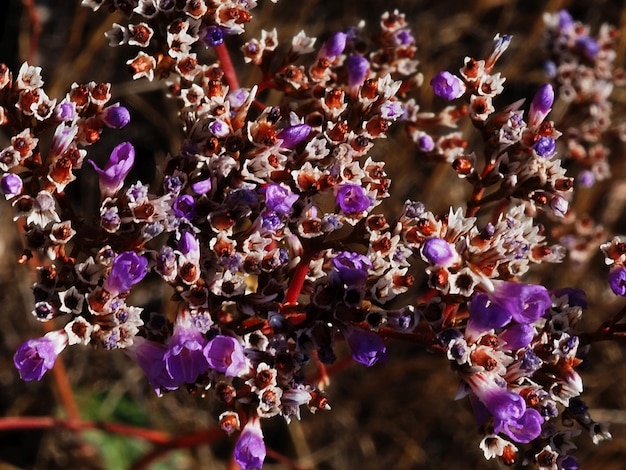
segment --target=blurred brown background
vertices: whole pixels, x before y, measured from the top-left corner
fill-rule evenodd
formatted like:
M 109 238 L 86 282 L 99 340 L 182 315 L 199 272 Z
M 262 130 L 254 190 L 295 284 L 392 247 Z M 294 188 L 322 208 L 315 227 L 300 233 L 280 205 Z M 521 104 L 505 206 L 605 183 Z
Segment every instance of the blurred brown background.
M 496 469 L 496 463 L 484 461 L 468 402 L 454 400 L 458 380 L 449 370 L 446 360 L 411 345 L 391 342 L 389 363 L 368 369 L 353 365 L 335 376 L 327 390 L 333 410 L 312 415 L 303 410 L 303 420 L 287 426 L 280 417 L 263 422 L 268 446 L 298 462 L 302 468 L 331 469 Z M 514 41 L 498 66 L 506 78 L 504 101 L 530 97 L 543 80 L 541 40 L 543 12 L 567 8 L 576 19 L 589 23 L 595 32 L 603 20 L 625 29 L 626 9 L 621 1 L 533 1 L 478 0 L 473 2 L 404 0 L 380 1 L 282 0 L 277 4 L 262 0 L 244 37 L 227 39 L 232 49 L 276 25 L 281 40 L 287 41 L 302 28 L 321 41 L 331 33 L 356 24 L 361 17 L 373 25 L 387 8 L 405 12 L 418 44 L 418 59 L 426 83 L 439 69 L 458 70 L 465 55 L 480 57 L 487 52 L 495 32 L 514 34 Z M 79 6 L 80 1 L 36 0 L 5 0 L 0 7 L 0 60 L 17 70 L 24 59 L 44 67 L 47 94 L 60 99 L 72 82 L 112 81 L 114 99 L 131 108 L 134 123 L 120 131 L 107 133 L 91 152 L 108 152 L 117 141 L 132 140 L 146 164 L 133 171 L 146 182 L 153 176 L 150 161 L 175 150 L 181 139 L 177 130 L 176 105 L 165 99 L 162 84 L 130 81 L 123 62 L 132 55 L 128 49 L 109 49 L 103 34 L 116 18 Z M 62 354 L 83 418 L 119 421 L 163 430 L 176 435 L 213 426 L 216 414 L 212 402 L 179 391 L 158 399 L 139 370 L 120 352 L 103 352 L 74 346 Z M 15 262 L 22 247 L 8 207 L 0 205 L 0 265 L 0 414 L 8 416 L 63 416 L 51 373 L 39 383 L 21 383 L 12 363 L 13 350 L 23 341 L 42 334 L 41 326 L 31 317 L 33 271 Z M 144 442 L 95 431 L 76 433 L 64 430 L 40 431 L 6 431 L 0 434 L 0 468 L 68 469 L 124 469 L 151 447 Z M 584 435 L 579 439 L 582 468 L 622 469 L 626 460 L 626 362 L 621 344 L 598 344 L 581 370 L 585 386 L 585 397 L 595 419 L 609 422 L 615 440 L 594 447 Z M 416 172 L 416 156 L 402 132 L 395 132 L 394 137 L 378 144 L 372 153 L 388 162 L 386 167 L 392 178 L 392 198 L 382 208 L 395 213 L 406 198 L 421 200 L 435 211 L 461 202 L 466 189 L 445 165 L 425 164 Z M 531 279 L 553 287 L 584 286 L 591 297 L 585 327 L 591 330 L 626 303 L 606 291 L 606 269 L 598 253 L 587 266 L 537 267 Z M 606 223 L 607 238 L 614 233 L 626 233 L 623 214 L 626 197 L 624 149 L 616 145 L 611 160 L 616 177 L 577 197 L 574 206 Z M 155 469 L 225 468 L 232 443 L 227 442 L 176 452 L 155 465 Z M 88 210 L 97 204 L 93 174 L 85 174 L 74 184 L 73 195 Z M 134 304 L 158 309 L 159 300 L 153 291 L 136 294 Z M 625 91 L 615 90 L 615 122 L 624 120 Z M 250 85 L 255 75 L 234 55 L 243 85 Z M 428 85 L 416 97 L 424 110 L 434 105 Z M 626 34 L 619 42 L 617 65 L 623 66 L 626 50 Z M 266 468 L 288 468 L 268 458 Z M 38 24 L 33 23 L 28 5 L 37 13 Z M 40 32 L 38 43 L 32 44 L 35 31 Z M 6 145 L 6 136 L 0 134 L 0 146 Z

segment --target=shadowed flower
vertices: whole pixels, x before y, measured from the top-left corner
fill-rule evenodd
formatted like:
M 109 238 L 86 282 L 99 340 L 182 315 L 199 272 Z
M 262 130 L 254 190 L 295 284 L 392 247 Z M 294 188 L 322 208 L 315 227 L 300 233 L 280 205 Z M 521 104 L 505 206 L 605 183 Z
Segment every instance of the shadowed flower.
M 234 460 L 240 465 L 243 470 L 252 470 L 262 468 L 264 460 L 266 456 L 266 451 L 259 419 L 253 416 L 245 425 L 236 443 L 233 454 Z
M 124 180 L 134 165 L 135 153 L 134 148 L 130 142 L 125 142 L 118 145 L 114 148 L 104 169 L 100 169 L 92 160 L 88 160 L 99 175 L 100 188 L 102 197 L 113 197 L 119 189 L 123 186 Z
M 20 375 L 21 379 L 27 381 L 40 380 L 46 372 L 54 366 L 57 357 L 66 346 L 68 342 L 67 334 L 63 331 L 53 331 L 40 338 L 30 339 L 20 345 L 17 350 L 14 356 L 14 363 Z
M 617 295 L 626 296 L 626 267 L 622 266 L 615 266 L 609 271 L 608 281 L 612 291 Z
M 371 366 L 378 362 L 385 363 L 387 358 L 386 348 L 381 338 L 377 334 L 349 325 L 342 330 L 345 338 L 351 350 L 352 357 L 354 361 L 367 367 Z
M 140 282 L 145 276 L 147 272 L 147 266 L 148 262 L 146 258 L 138 255 L 132 251 L 126 251 L 116 256 L 112 263 L 111 269 L 109 274 L 103 285 L 104 289 L 113 296 L 126 291 L 130 290 L 132 286 Z
M 228 336 L 218 335 L 209 342 L 204 349 L 204 355 L 210 367 L 211 368 L 228 376 L 236 376 L 248 370 L 247 360 L 242 347 L 237 339 Z
M 168 348 L 163 344 L 148 340 L 142 337 L 136 336 L 133 341 L 133 345 L 126 349 L 134 360 L 139 365 L 146 375 L 157 395 L 161 396 L 163 390 L 174 390 L 178 388 L 179 383 L 173 379 L 167 372 L 164 359 L 164 355 Z
M 191 318 L 187 310 L 183 310 L 177 315 L 173 333 L 163 358 L 167 372 L 172 379 L 179 383 L 194 383 L 198 376 L 206 371 L 208 366 L 203 350 L 206 344 L 206 340 Z

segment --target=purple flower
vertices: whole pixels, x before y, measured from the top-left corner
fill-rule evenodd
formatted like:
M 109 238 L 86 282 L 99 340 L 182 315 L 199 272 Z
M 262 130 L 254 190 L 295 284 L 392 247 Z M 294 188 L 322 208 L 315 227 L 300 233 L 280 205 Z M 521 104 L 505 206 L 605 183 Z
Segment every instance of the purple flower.
M 50 150 L 51 154 L 56 155 L 62 155 L 69 147 L 78 133 L 78 125 L 66 125 L 65 123 L 61 123 L 56 128 L 53 136 Z
M 207 341 L 192 320 L 187 310 L 183 310 L 177 315 L 173 333 L 163 358 L 167 372 L 172 379 L 178 383 L 194 383 L 198 376 L 207 370 L 208 364 L 203 352 Z
M 600 50 L 600 47 L 597 41 L 592 38 L 588 36 L 580 36 L 576 41 L 575 45 L 578 50 L 587 58 L 593 60 L 598 54 Z
M 117 129 L 125 127 L 130 121 L 130 114 L 128 109 L 118 104 L 114 104 L 116 105 L 109 106 L 103 109 L 102 114 L 102 119 L 105 125 L 111 128 Z
M 453 100 L 460 97 L 465 93 L 466 87 L 464 83 L 461 79 L 447 71 L 440 72 L 431 79 L 430 83 L 433 89 L 435 95 L 449 101 Z
M 125 142 L 118 145 L 114 148 L 104 169 L 100 169 L 92 160 L 89 160 L 99 176 L 100 188 L 102 197 L 112 197 L 123 186 L 124 180 L 130 171 L 134 163 L 135 155 L 134 148 L 130 142 Z
M 417 140 L 417 144 L 420 150 L 425 152 L 429 152 L 433 150 L 435 146 L 435 142 L 431 136 L 427 134 L 422 134 Z
M 535 328 L 528 324 L 515 324 L 508 328 L 499 335 L 499 339 L 506 343 L 503 349 L 510 351 L 516 351 L 519 349 L 527 347 L 531 342 L 536 334 Z
M 617 295 L 622 296 L 626 296 L 626 267 L 617 265 L 613 267 L 609 272 L 608 281 L 612 291 Z
M 247 360 L 242 347 L 237 339 L 228 336 L 218 335 L 209 342 L 204 349 L 204 354 L 209 365 L 213 369 L 219 372 L 225 373 L 225 375 L 234 377 L 248 370 Z
M 164 359 L 164 355 L 167 350 L 166 346 L 160 343 L 150 341 L 142 337 L 136 336 L 131 347 L 126 349 L 131 355 L 135 361 L 145 373 L 158 396 L 162 396 L 162 390 L 174 390 L 178 388 L 179 383 L 174 380 L 167 372 Z
M 495 419 L 494 431 L 497 433 L 502 432 L 516 442 L 521 443 L 529 443 L 541 435 L 541 427 L 544 421 L 540 413 L 535 409 L 527 408 L 522 415 L 516 418 L 511 418 L 503 420 Z
M 0 191 L 8 198 L 21 194 L 23 187 L 23 182 L 20 176 L 13 173 L 5 173 L 0 180 Z
M 370 65 L 367 59 L 360 55 L 356 54 L 352 54 L 347 57 L 346 64 L 348 75 L 348 83 L 351 88 L 355 88 L 362 85 L 367 77 Z
M 551 308 L 551 300 L 547 290 L 544 286 L 503 281 L 494 281 L 495 290 L 489 294 L 490 298 L 496 303 L 507 310 L 511 314 L 513 319 L 518 323 L 529 324 L 533 323 L 543 316 L 547 309 Z
M 579 470 L 579 464 L 577 460 L 572 456 L 567 456 L 563 458 L 563 459 L 560 463 L 560 468 L 563 470 Z
M 516 420 L 523 416 L 526 410 L 526 405 L 524 399 L 518 394 L 509 391 L 497 385 L 493 378 L 481 372 L 465 377 L 475 395 L 497 421 L 501 421 Z
M 296 125 L 287 127 L 280 130 L 277 135 L 277 138 L 282 140 L 282 143 L 280 144 L 281 148 L 291 149 L 306 139 L 309 135 L 311 131 L 311 126 L 307 124 L 298 124 Z
M 372 203 L 363 188 L 355 184 L 347 183 L 339 186 L 336 193 L 336 204 L 340 207 L 342 211 L 348 214 L 357 214 L 368 209 Z
M 373 332 L 363 330 L 359 328 L 350 325 L 343 329 L 344 336 L 351 350 L 352 357 L 354 361 L 367 367 L 371 366 L 378 362 L 385 362 L 387 358 L 386 349 L 382 339 Z
M 319 52 L 318 57 L 333 60 L 342 53 L 346 46 L 347 34 L 341 32 L 337 32 L 328 39 L 323 45 Z
M 188 220 L 190 220 L 194 217 L 195 213 L 195 200 L 191 195 L 185 194 L 178 197 L 174 202 L 172 206 L 174 213 L 177 217 L 183 217 Z
M 223 42 L 227 31 L 223 28 L 218 26 L 211 26 L 205 29 L 203 34 L 202 39 L 205 44 L 210 47 L 215 47 L 221 45 Z
M 422 245 L 421 252 L 422 258 L 431 265 L 443 267 L 447 267 L 451 266 L 457 262 L 459 258 L 459 256 L 455 248 L 452 244 L 441 238 L 430 238 Z
M 206 194 L 210 192 L 212 187 L 212 183 L 210 178 L 205 179 L 201 180 L 195 182 L 191 184 L 191 188 L 194 193 L 199 195 Z
M 259 419 L 253 416 L 245 425 L 238 439 L 233 452 L 234 460 L 240 465 L 243 470 L 252 470 L 262 468 L 264 460 L 266 456 L 266 451 Z
M 548 158 L 554 155 L 556 148 L 556 143 L 554 139 L 550 137 L 541 137 L 533 144 L 533 149 L 538 156 Z
M 470 337 L 478 337 L 490 330 L 506 326 L 512 320 L 512 314 L 505 308 L 497 304 L 492 302 L 486 294 L 480 293 L 473 297 L 469 305 L 470 316 L 467 327 L 466 334 Z
M 545 118 L 550 111 L 554 102 L 554 90 L 551 84 L 547 83 L 539 88 L 534 97 L 529 110 L 528 119 L 530 127 L 534 128 L 543 122 Z
M 54 113 L 54 117 L 59 121 L 73 121 L 76 116 L 76 104 L 72 102 L 64 101 L 56 106 Z
M 556 14 L 558 14 L 559 26 L 559 28 L 564 29 L 570 28 L 574 25 L 574 21 L 573 18 L 570 13 L 566 10 L 561 10 Z
M 280 215 L 287 215 L 291 213 L 294 203 L 298 200 L 299 196 L 293 193 L 290 188 L 277 184 L 270 184 L 260 189 L 265 193 L 265 204 L 268 209 Z
M 20 345 L 14 355 L 14 363 L 22 379 L 26 381 L 40 380 L 46 372 L 54 366 L 57 357 L 66 346 L 68 342 L 67 334 L 63 331 L 53 331 L 40 338 L 30 339 Z
M 401 46 L 405 46 L 413 44 L 415 40 L 414 39 L 409 29 L 400 29 L 394 33 L 394 37 L 396 45 Z
M 147 266 L 148 262 L 146 258 L 138 255 L 132 251 L 126 251 L 116 256 L 112 263 L 110 272 L 103 285 L 105 290 L 114 296 L 126 291 L 130 290 L 132 286 L 138 283 L 144 278 L 147 273 Z
M 196 261 L 200 260 L 200 247 L 199 242 L 195 235 L 189 230 L 185 230 L 180 234 L 180 238 L 177 245 L 178 250 L 189 260 Z
M 334 269 L 331 273 L 331 279 L 338 278 L 339 283 L 348 287 L 361 287 L 365 285 L 368 277 L 368 270 L 372 268 L 372 264 L 368 257 L 357 253 L 345 251 L 335 256 L 331 261 L 331 264 Z

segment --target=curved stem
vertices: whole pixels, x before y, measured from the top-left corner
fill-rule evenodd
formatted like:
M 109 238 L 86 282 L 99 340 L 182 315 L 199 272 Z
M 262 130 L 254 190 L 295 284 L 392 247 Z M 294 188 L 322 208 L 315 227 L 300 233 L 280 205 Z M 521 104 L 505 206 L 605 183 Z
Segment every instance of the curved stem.
M 305 250 L 300 261 L 296 267 L 290 284 L 285 297 L 285 304 L 295 304 L 297 301 L 307 276 L 309 270 L 309 266 L 312 258 L 311 254 Z

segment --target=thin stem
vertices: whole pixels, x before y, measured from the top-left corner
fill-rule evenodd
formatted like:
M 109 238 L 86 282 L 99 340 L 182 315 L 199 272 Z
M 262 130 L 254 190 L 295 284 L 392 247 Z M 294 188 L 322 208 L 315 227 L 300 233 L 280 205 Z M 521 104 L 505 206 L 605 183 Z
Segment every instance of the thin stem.
M 30 63 L 35 62 L 36 56 L 35 58 L 38 48 L 39 37 L 42 29 L 41 24 L 34 0 L 21 0 L 28 14 L 28 17 L 31 24 L 31 28 L 29 40 L 29 46 L 27 60 Z
M 295 304 L 297 301 L 307 276 L 309 270 L 309 266 L 312 258 L 312 255 L 305 250 L 300 261 L 296 267 L 290 284 L 285 297 L 285 304 Z
M 224 43 L 214 47 L 214 48 L 222 69 L 224 73 L 224 77 L 231 91 L 232 90 L 236 90 L 240 88 L 238 81 L 236 72 L 231 59 L 230 54 Z
M 54 429 L 61 428 L 79 431 L 89 429 L 100 430 L 114 434 L 140 438 L 158 444 L 165 444 L 171 441 L 168 435 L 158 431 L 117 423 L 92 421 L 55 419 L 51 417 L 6 417 L 0 419 L 0 431 L 4 431 L 24 429 Z

